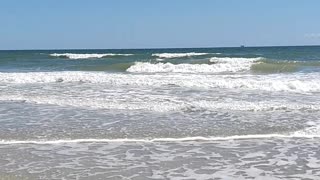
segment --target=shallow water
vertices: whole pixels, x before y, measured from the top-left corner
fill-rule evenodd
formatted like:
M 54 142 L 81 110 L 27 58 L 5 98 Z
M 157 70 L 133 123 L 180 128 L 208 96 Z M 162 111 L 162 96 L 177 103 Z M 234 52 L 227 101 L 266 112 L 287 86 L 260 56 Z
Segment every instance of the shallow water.
M 252 139 L 217 141 L 162 142 L 107 142 L 63 143 L 56 144 L 52 143 L 46 144 L 9 144 L 1 145 L 0 148 L 2 162 L 0 173 L 5 177 L 13 176 L 19 178 L 23 177 L 28 178 L 59 179 L 63 178 L 70 179 L 80 179 L 84 178 L 97 179 L 235 179 L 317 179 L 320 175 L 320 162 L 318 149 L 319 145 L 319 139 L 289 138 L 291 139 L 273 138 L 265 138 L 263 139 Z

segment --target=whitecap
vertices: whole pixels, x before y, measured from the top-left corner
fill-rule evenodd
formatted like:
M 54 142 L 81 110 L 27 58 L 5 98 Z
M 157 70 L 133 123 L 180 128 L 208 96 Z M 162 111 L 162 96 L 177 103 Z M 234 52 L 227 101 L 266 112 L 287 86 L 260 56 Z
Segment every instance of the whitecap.
M 115 73 L 93 72 L 67 71 L 62 72 L 42 72 L 0 73 L 0 83 L 13 83 L 17 84 L 34 83 L 68 83 L 72 82 L 95 83 L 104 83 L 116 86 L 137 86 L 160 87 L 168 85 L 173 85 L 181 87 L 190 88 L 212 89 L 212 88 L 235 89 L 251 90 L 274 91 L 279 91 L 301 93 L 320 92 L 320 73 L 315 73 L 303 74 L 299 73 L 293 74 L 271 75 L 220 75 L 198 74 L 172 74 L 168 73 L 164 74 L 119 74 Z
M 159 72 L 188 73 L 210 73 L 233 72 L 237 72 L 246 71 L 250 70 L 252 64 L 261 59 L 262 58 L 218 58 L 214 57 L 216 58 L 211 58 L 209 61 L 210 64 L 173 64 L 168 62 L 166 63 L 156 63 L 156 64 L 148 62 L 137 62 L 126 70 L 129 72 L 137 72 L 141 73 L 143 72 L 152 73 Z
M 68 53 L 60 53 L 62 54 L 56 53 L 52 53 L 54 54 L 50 54 L 50 56 L 59 57 L 65 57 L 71 59 L 84 59 L 97 58 L 101 58 L 109 56 L 130 56 L 134 54 L 115 54 L 111 53 L 101 54 L 84 54 Z
M 156 53 L 151 55 L 156 57 L 163 58 L 179 58 L 186 57 L 197 56 L 201 56 L 210 54 L 212 53 L 200 53 L 191 52 L 187 53 Z M 221 54 L 219 53 L 213 53 L 216 54 Z

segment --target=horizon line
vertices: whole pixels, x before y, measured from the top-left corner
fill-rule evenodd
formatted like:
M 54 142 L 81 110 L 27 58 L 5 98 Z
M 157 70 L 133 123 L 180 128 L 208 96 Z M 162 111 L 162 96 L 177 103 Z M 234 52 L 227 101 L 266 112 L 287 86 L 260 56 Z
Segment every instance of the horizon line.
M 215 49 L 224 48 L 255 48 L 274 47 L 313 47 L 320 46 L 320 44 L 318 45 L 267 45 L 247 46 L 243 45 L 235 46 L 219 46 L 211 47 L 207 46 L 201 47 L 162 47 L 142 48 L 60 48 L 52 48 L 36 49 L 38 48 L 31 49 L 33 48 L 27 49 L 0 49 L 0 51 L 39 51 L 54 50 L 58 51 L 59 50 L 148 50 L 167 49 L 212 49 L 217 48 Z

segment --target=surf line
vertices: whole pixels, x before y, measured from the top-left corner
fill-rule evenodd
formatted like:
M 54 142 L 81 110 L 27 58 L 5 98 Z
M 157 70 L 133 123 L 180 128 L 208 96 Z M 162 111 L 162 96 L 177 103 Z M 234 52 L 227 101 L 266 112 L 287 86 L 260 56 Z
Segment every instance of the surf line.
M 278 138 L 320 138 L 320 135 L 302 135 L 296 134 L 298 135 L 292 134 L 293 135 L 273 134 L 261 134 L 257 135 L 240 135 L 221 137 L 202 137 L 200 136 L 196 137 L 174 138 L 165 138 L 143 139 L 72 139 L 50 140 L 0 140 L 0 144 L 53 144 L 74 143 L 95 143 L 127 142 L 142 142 L 146 143 L 159 142 L 174 142 L 207 141 L 214 141 L 235 140 L 256 139 Z

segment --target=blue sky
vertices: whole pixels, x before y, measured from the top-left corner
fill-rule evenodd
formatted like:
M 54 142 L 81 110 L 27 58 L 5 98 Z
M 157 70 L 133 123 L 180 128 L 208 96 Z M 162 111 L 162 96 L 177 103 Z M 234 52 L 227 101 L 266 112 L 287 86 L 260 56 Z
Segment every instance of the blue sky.
M 237 46 L 243 44 L 249 46 L 294 45 L 315 45 L 320 44 L 320 0 L 314 0 L 218 0 L 96 0 L 1 0 L 0 9 L 0 49 L 54 49 L 77 48 L 141 48 L 174 47 L 214 47 Z

